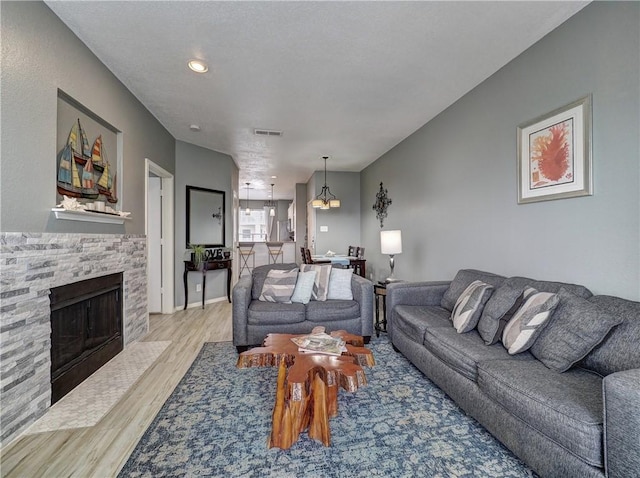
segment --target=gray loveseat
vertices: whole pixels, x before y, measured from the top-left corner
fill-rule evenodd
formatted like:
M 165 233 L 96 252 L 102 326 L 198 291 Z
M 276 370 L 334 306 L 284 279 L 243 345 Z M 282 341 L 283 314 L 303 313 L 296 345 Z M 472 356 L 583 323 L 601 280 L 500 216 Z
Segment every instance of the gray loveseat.
M 343 330 L 363 337 L 368 343 L 373 331 L 373 284 L 368 280 L 353 273 L 351 281 L 353 300 L 333 300 L 319 301 L 311 300 L 308 304 L 296 303 L 272 303 L 258 300 L 268 271 L 273 269 L 290 270 L 298 267 L 296 263 L 259 266 L 253 269 L 252 274 L 241 277 L 233 289 L 233 343 L 239 352 L 246 350 L 248 346 L 260 345 L 268 333 L 279 333 L 298 334 L 309 333 L 315 326 L 324 326 L 328 333 L 335 330 Z
M 498 275 L 472 270 L 460 270 L 452 282 L 391 283 L 387 289 L 387 306 L 388 332 L 395 349 L 403 354 L 428 377 L 508 448 L 543 477 L 597 477 L 628 478 L 640 476 L 640 303 L 609 296 L 595 296 L 583 286 L 516 277 L 506 278 Z M 462 291 L 475 279 L 494 286 L 494 295 L 500 287 L 533 287 L 540 291 L 557 293 L 562 288 L 594 305 L 597 310 L 618 318 L 622 322 L 608 332 L 604 339 L 574 366 L 562 373 L 548 368 L 529 351 L 511 356 L 500 342 L 487 346 L 476 328 L 466 333 L 457 333 L 450 319 L 451 311 Z M 491 301 L 484 304 L 486 313 Z M 553 324 L 553 314 L 547 327 Z

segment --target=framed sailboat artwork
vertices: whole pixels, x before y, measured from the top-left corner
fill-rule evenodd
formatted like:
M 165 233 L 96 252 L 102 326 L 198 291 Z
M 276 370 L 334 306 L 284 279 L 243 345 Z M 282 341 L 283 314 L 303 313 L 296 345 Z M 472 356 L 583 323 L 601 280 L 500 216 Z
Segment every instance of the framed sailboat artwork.
M 57 136 L 57 164 L 57 199 L 61 200 L 63 196 L 77 198 L 80 202 L 101 201 L 108 202 L 114 210 L 119 210 L 118 185 L 118 172 L 122 170 L 122 157 L 119 145 L 121 132 L 117 129 L 59 89 L 58 94 Z

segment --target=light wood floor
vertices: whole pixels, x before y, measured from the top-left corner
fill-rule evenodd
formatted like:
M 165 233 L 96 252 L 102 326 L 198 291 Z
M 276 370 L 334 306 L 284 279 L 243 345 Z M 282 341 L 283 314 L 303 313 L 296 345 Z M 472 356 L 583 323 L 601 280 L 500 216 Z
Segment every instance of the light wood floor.
M 231 320 L 231 305 L 225 301 L 207 305 L 205 309 L 193 308 L 170 315 L 151 315 L 150 320 L 150 331 L 143 341 L 172 341 L 168 348 L 104 418 L 95 427 L 50 432 L 24 436 L 12 443 L 3 450 L 0 459 L 0 477 L 54 477 L 114 477 L 124 465 L 138 441 L 161 407 L 190 366 L 204 342 L 230 341 L 232 337 Z

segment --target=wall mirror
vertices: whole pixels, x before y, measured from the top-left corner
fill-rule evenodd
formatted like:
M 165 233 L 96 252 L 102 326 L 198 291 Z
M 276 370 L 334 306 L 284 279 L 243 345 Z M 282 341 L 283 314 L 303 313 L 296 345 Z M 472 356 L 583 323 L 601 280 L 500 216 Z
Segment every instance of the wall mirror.
M 209 189 L 186 185 L 186 244 L 198 244 L 208 248 L 221 247 L 225 247 L 225 192 L 223 191 Z

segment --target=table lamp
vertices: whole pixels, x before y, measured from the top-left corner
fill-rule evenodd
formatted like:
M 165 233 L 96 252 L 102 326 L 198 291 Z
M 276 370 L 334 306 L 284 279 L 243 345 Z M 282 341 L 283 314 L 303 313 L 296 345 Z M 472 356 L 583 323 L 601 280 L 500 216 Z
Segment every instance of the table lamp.
M 382 254 L 388 254 L 390 258 L 390 276 L 384 281 L 388 283 L 399 280 L 394 277 L 394 255 L 397 254 L 402 253 L 402 239 L 400 230 L 392 230 L 388 231 L 380 231 L 381 251 Z

